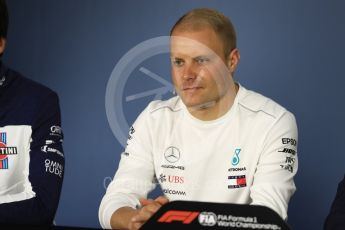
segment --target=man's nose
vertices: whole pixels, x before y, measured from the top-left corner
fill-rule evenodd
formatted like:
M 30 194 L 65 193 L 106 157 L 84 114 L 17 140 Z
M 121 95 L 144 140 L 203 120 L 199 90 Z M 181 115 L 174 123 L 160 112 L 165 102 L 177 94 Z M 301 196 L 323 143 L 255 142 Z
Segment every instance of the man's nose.
M 199 71 L 196 65 L 194 64 L 196 63 L 189 63 L 185 66 L 183 74 L 183 78 L 186 80 L 192 80 L 196 78 L 198 74 Z

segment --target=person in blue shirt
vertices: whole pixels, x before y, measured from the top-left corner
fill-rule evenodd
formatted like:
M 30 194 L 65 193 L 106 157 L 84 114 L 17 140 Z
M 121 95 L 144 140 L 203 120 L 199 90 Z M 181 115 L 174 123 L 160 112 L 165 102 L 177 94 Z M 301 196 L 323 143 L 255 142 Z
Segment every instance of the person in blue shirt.
M 330 211 L 325 221 L 324 225 L 324 229 L 327 230 L 341 230 L 345 229 L 345 176 L 342 181 L 339 183 L 336 195 L 331 207 Z
M 5 66 L 0 59 L 0 222 L 0 226 L 9 225 L 52 225 L 58 205 L 64 174 L 65 161 L 62 147 L 63 135 L 61 127 L 59 102 L 57 94 L 48 88 L 24 77 L 19 73 Z M 0 56 L 5 51 L 8 23 L 8 12 L 5 0 L 0 0 Z

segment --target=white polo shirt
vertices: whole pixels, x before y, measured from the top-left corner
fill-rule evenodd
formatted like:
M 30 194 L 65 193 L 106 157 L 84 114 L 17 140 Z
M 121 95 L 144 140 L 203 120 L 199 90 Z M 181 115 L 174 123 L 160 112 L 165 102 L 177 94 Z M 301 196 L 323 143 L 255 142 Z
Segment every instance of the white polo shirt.
M 297 127 L 294 115 L 270 99 L 240 86 L 232 107 L 226 114 L 216 120 L 208 121 L 201 121 L 192 116 L 178 96 L 166 101 L 152 101 L 140 115 L 131 129 L 126 149 L 122 155 L 119 167 L 102 200 L 99 211 L 99 219 L 103 228 L 111 228 L 110 223 L 111 214 L 119 208 L 126 206 L 135 208 L 139 203 L 138 199 L 145 196 L 159 183 L 164 193 L 169 200 L 185 200 L 264 205 L 276 211 L 282 218 L 286 219 L 289 200 L 295 190 L 293 178 L 297 171 L 298 164 L 297 157 Z

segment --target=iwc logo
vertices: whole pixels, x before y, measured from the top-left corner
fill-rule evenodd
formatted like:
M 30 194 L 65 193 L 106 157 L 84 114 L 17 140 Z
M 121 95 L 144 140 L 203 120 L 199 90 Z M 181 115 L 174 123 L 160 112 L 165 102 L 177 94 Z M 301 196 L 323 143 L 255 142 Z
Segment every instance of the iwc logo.
M 168 148 L 167 149 L 164 154 L 165 159 L 169 162 L 172 163 L 173 163 L 177 162 L 180 158 L 180 153 L 179 149 L 178 149 L 175 147 L 172 146 Z

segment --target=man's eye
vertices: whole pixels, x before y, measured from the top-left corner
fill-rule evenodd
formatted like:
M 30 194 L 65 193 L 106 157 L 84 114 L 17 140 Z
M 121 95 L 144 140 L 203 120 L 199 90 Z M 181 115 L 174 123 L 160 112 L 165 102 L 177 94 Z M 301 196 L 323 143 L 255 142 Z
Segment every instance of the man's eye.
M 173 64 L 176 66 L 181 66 L 185 63 L 184 62 L 183 60 L 175 59 L 174 61 L 173 59 Z
M 207 58 L 197 58 L 196 61 L 198 64 L 205 64 L 209 62 L 210 60 Z

